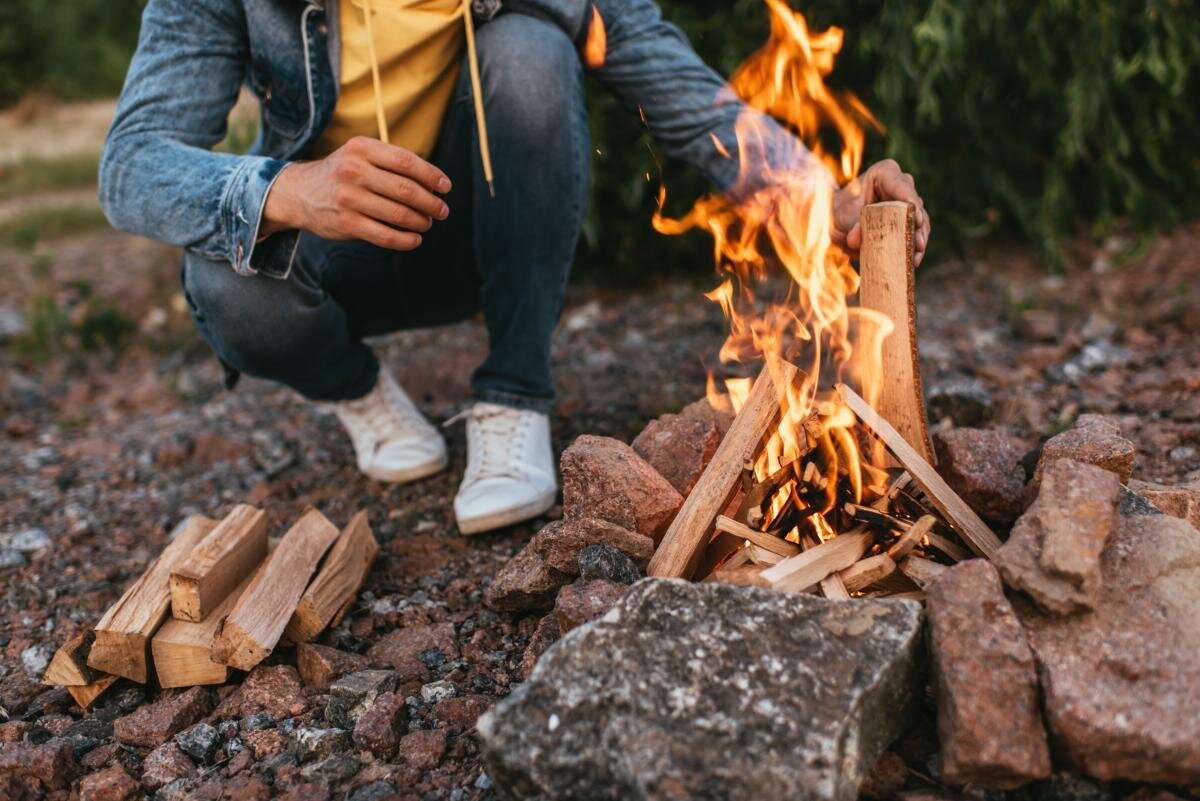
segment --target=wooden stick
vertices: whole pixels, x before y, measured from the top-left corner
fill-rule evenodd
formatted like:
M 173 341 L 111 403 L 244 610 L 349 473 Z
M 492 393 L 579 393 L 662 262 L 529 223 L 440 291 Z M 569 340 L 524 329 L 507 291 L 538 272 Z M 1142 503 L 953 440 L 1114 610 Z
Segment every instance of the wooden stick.
M 756 565 L 765 566 L 769 566 L 777 564 L 785 558 L 777 553 L 772 552 L 758 546 L 751 542 L 746 542 L 743 549 L 746 553 L 749 561 Z
M 764 571 L 762 577 L 775 588 L 802 591 L 809 589 L 831 574 L 849 567 L 861 558 L 871 540 L 867 532 L 852 532 L 837 536 L 809 550 L 788 559 Z
M 898 564 L 898 568 L 911 579 L 923 590 L 940 577 L 948 568 L 931 560 L 911 555 Z
M 881 416 L 847 385 L 839 384 L 837 388 L 843 400 L 860 421 L 878 436 L 922 489 L 947 522 L 953 526 L 976 555 L 991 558 L 1002 544 L 997 537 L 975 513 L 946 483 L 928 462 Z
M 971 558 L 971 554 L 965 549 L 948 539 L 932 531 L 926 533 L 925 540 L 930 547 L 934 548 L 944 554 L 955 562 L 964 561 Z
M 371 531 L 366 512 L 362 511 L 354 516 L 330 551 L 319 572 L 303 595 L 285 631 L 285 637 L 295 643 L 313 641 L 328 625 L 336 626 L 356 596 L 378 552 L 378 545 Z
M 749 541 L 762 548 L 784 557 L 792 556 L 802 552 L 800 547 L 781 538 L 778 531 L 762 532 L 751 528 L 724 515 L 719 515 L 716 520 L 715 526 L 717 530 Z
M 876 311 L 893 321 L 894 329 L 882 342 L 881 386 L 877 403 L 880 414 L 893 422 L 902 436 L 929 463 L 936 463 L 929 436 L 923 397 L 917 345 L 915 290 L 913 260 L 914 208 L 906 202 L 891 201 L 866 205 L 861 212 L 862 245 L 860 251 L 860 301 L 862 308 Z
M 739 566 L 715 571 L 705 578 L 702 582 L 710 582 L 723 583 L 741 586 L 769 587 L 770 585 L 761 578 L 764 567 L 751 564 L 745 564 Z
M 101 674 L 87 665 L 87 658 L 95 636 L 93 631 L 85 630 L 72 637 L 57 650 L 42 677 L 42 684 L 62 686 L 85 686 L 94 682 L 100 678 Z
M 283 537 L 231 610 L 212 646 L 212 657 L 214 661 L 248 671 L 268 656 L 280 638 L 322 557 L 339 535 L 339 530 L 314 508 L 310 507 Z
M 918 590 L 916 591 L 911 591 L 895 593 L 888 596 L 891 599 L 902 600 L 913 600 L 923 602 L 926 600 L 926 594 L 922 591 Z
M 923 542 L 925 537 L 938 521 L 932 516 L 926 515 L 910 526 L 887 550 L 887 555 L 894 560 L 900 560 L 906 557 L 914 547 Z
M 837 574 L 847 592 L 853 592 L 862 589 L 894 572 L 897 566 L 891 557 L 885 553 L 860 560 Z
M 166 621 L 152 639 L 151 648 L 156 674 L 161 687 L 169 688 L 216 684 L 222 684 L 229 678 L 228 666 L 213 661 L 211 654 L 212 645 L 224 620 L 232 610 L 240 596 L 264 566 L 260 563 L 259 567 L 237 587 L 200 623 L 172 618 Z M 271 543 L 268 550 L 272 550 L 278 543 Z
M 106 691 L 117 681 L 119 676 L 104 674 L 93 682 L 79 686 L 67 686 L 66 688 L 81 709 L 87 710 L 97 698 Z
M 847 600 L 851 597 L 845 587 L 837 573 L 832 573 L 820 581 L 819 585 L 823 596 L 829 599 Z M 810 550 L 820 545 L 820 541 L 814 532 L 809 531 L 802 535 L 804 550 Z
M 764 367 L 745 402 L 703 474 L 684 502 L 648 565 L 647 574 L 656 577 L 691 577 L 696 570 L 718 515 L 725 510 L 737 489 L 744 461 L 754 457 L 764 438 L 780 419 L 789 388 L 801 373 L 796 367 L 778 358 L 770 358 Z
M 918 589 L 918 585 L 899 569 L 899 562 L 896 571 L 877 580 L 867 589 L 881 591 L 888 594 L 907 593 Z
M 218 523 L 213 520 L 195 515 L 182 522 L 175 530 L 172 540 L 142 575 L 105 614 L 95 628 L 96 637 L 88 656 L 87 665 L 100 671 L 144 683 L 148 677 L 148 655 L 150 639 L 169 613 L 170 601 L 169 574 Z
M 267 554 L 267 520 L 264 512 L 252 506 L 242 504 L 235 507 L 186 559 L 171 572 L 170 581 L 173 617 L 186 621 L 201 622 L 215 608 L 260 564 Z
M 857 522 L 880 526 L 901 531 L 905 531 L 911 527 L 912 523 L 871 507 L 848 502 L 843 505 L 844 512 Z

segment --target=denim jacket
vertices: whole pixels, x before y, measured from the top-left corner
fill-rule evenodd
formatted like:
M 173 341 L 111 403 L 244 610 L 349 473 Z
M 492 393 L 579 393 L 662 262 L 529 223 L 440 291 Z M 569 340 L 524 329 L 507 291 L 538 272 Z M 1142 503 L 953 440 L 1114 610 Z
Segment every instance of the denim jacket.
M 277 234 L 256 245 L 265 199 L 273 181 L 289 161 L 304 158 L 334 113 L 338 90 L 337 0 L 148 0 L 138 42 L 100 162 L 100 202 L 114 227 L 187 248 L 207 258 L 228 261 L 239 274 L 286 275 L 295 251 L 296 232 Z M 726 88 L 722 79 L 699 59 L 679 29 L 663 20 L 653 0 L 506 0 L 503 10 L 540 16 L 560 26 L 573 41 L 582 41 L 593 3 L 604 19 L 607 37 L 606 61 L 594 75 L 630 109 L 640 109 L 653 136 L 668 155 L 685 159 L 721 188 L 731 188 L 738 179 L 738 150 L 732 123 L 745 108 Z M 260 133 L 248 155 L 212 152 L 225 135 L 228 115 L 244 83 L 261 103 Z M 807 157 L 799 143 L 776 126 L 768 125 L 773 134 L 755 140 L 756 156 L 771 164 Z

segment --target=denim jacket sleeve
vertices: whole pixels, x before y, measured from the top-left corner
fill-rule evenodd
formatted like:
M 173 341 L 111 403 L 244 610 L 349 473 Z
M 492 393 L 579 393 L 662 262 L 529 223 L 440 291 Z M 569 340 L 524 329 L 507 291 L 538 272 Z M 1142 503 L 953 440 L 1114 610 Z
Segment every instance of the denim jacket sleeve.
M 680 29 L 665 21 L 653 0 L 592 0 L 604 21 L 607 44 L 605 63 L 594 74 L 627 107 L 640 110 L 653 137 L 669 156 L 680 158 L 698 170 L 721 189 L 736 194 L 753 191 L 768 181 L 770 171 L 756 168 L 798 168 L 802 164 L 819 167 L 819 163 L 798 139 L 768 117 L 743 104 L 720 76 L 700 59 Z M 758 134 L 738 145 L 733 124 L 742 113 L 759 116 Z M 748 166 L 743 180 L 739 181 L 739 165 L 744 160 Z M 720 140 L 720 149 L 712 139 Z
M 100 202 L 111 223 L 117 228 L 181 246 L 211 259 L 228 261 L 238 273 L 250 274 L 262 210 L 270 185 L 287 162 L 260 156 L 242 156 L 211 152 L 225 134 L 228 114 L 236 102 L 249 58 L 245 19 L 239 6 L 229 0 L 150 0 L 144 13 L 139 40 L 107 139 L 100 164 Z

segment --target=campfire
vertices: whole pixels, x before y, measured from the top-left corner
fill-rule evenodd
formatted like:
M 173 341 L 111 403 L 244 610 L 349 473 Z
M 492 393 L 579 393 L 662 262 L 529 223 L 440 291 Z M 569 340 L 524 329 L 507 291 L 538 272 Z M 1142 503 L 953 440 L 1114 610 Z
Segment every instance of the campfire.
M 878 125 L 857 97 L 829 89 L 825 82 L 843 41 L 839 28 L 809 35 L 803 16 L 778 0 L 769 0 L 771 39 L 732 75 L 731 86 L 751 107 L 736 124 L 742 174 L 731 194 L 702 198 L 682 220 L 656 215 L 655 226 L 668 235 L 701 226 L 713 234 L 715 260 L 723 282 L 707 296 L 722 305 L 731 331 L 719 354 L 723 363 L 766 362 L 758 380 L 728 379 L 722 392 L 710 376 L 710 404 L 738 412 L 733 427 L 667 533 L 648 570 L 652 576 L 680 576 L 801 591 L 817 589 L 826 596 L 895 595 L 914 597 L 944 566 L 974 555 L 990 556 L 1000 541 L 933 471 L 916 355 L 912 268 L 913 209 L 904 203 L 877 203 L 864 210 L 860 272 L 854 270 L 848 253 L 833 242 L 832 198 L 836 187 L 855 178 L 861 165 L 865 127 Z M 790 128 L 812 153 L 792 152 L 783 170 L 758 157 L 771 123 L 766 114 Z M 833 133 L 841 146 L 835 150 L 825 145 Z

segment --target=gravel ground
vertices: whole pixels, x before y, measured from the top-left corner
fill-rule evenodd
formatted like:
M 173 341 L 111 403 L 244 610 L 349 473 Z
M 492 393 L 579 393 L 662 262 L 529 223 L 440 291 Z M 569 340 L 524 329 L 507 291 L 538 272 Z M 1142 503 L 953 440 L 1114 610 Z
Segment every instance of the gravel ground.
M 479 601 L 491 576 L 546 520 L 467 540 L 454 529 L 450 505 L 465 460 L 462 428 L 450 428 L 451 468 L 437 478 L 407 486 L 384 486 L 356 474 L 349 444 L 332 415 L 280 388 L 252 379 L 225 393 L 215 362 L 190 329 L 175 284 L 177 257 L 170 249 L 107 232 L 54 244 L 52 253 L 0 253 L 0 317 L 12 321 L 0 357 L 0 717 L 32 723 L 7 729 L 35 742 L 78 726 L 79 713 L 62 692 L 35 683 L 45 658 L 72 633 L 91 624 L 161 548 L 170 529 L 188 514 L 218 515 L 246 499 L 267 508 L 272 531 L 280 532 L 310 503 L 341 525 L 357 510 L 367 509 L 382 552 L 355 607 L 321 642 L 361 653 L 393 630 L 425 624 L 453 624 L 459 657 L 430 661 L 428 681 L 446 681 L 479 709 L 504 696 L 520 678 L 521 657 L 537 619 L 496 615 Z M 1086 411 L 1113 415 L 1138 447 L 1137 478 L 1170 482 L 1200 478 L 1200 225 L 1138 244 L 1118 238 L 1074 249 L 1068 270 L 1054 275 L 1023 251 L 996 248 L 922 268 L 919 289 L 920 342 L 927 391 L 966 379 L 986 396 L 987 426 L 1005 427 L 1030 449 Z M 582 433 L 601 433 L 629 441 L 649 419 L 703 396 L 706 363 L 713 364 L 725 327 L 718 310 L 700 296 L 702 283 L 665 285 L 635 292 L 573 291 L 554 349 L 561 399 L 553 422 L 558 450 Z M 358 762 L 326 765 L 315 757 L 298 765 L 225 746 L 188 786 L 196 797 L 268 796 L 320 780 L 358 798 L 487 798 L 493 795 L 469 729 L 474 716 L 452 713 L 432 692 L 409 700 L 409 731 L 441 732 L 411 741 L 425 750 L 381 761 L 344 747 Z M 433 418 L 446 420 L 466 398 L 467 376 L 486 346 L 481 326 L 474 321 L 445 329 L 402 333 L 377 343 L 381 357 Z M 39 322 L 19 314 L 34 297 L 52 297 L 69 320 L 81 319 L 91 299 L 74 281 L 139 325 L 121 352 L 81 352 L 68 344 L 39 362 L 11 334 Z M 112 747 L 104 728 L 79 755 L 89 773 L 120 764 L 137 779 L 149 748 Z M 324 692 L 306 689 L 285 716 L 265 724 L 283 734 L 321 722 Z M 100 703 L 99 721 L 127 712 L 159 693 L 122 682 Z M 247 731 L 257 726 L 231 686 L 214 691 L 217 712 Z M 293 652 L 281 648 L 270 662 L 294 665 Z M 430 758 L 429 738 L 445 742 L 444 754 Z

